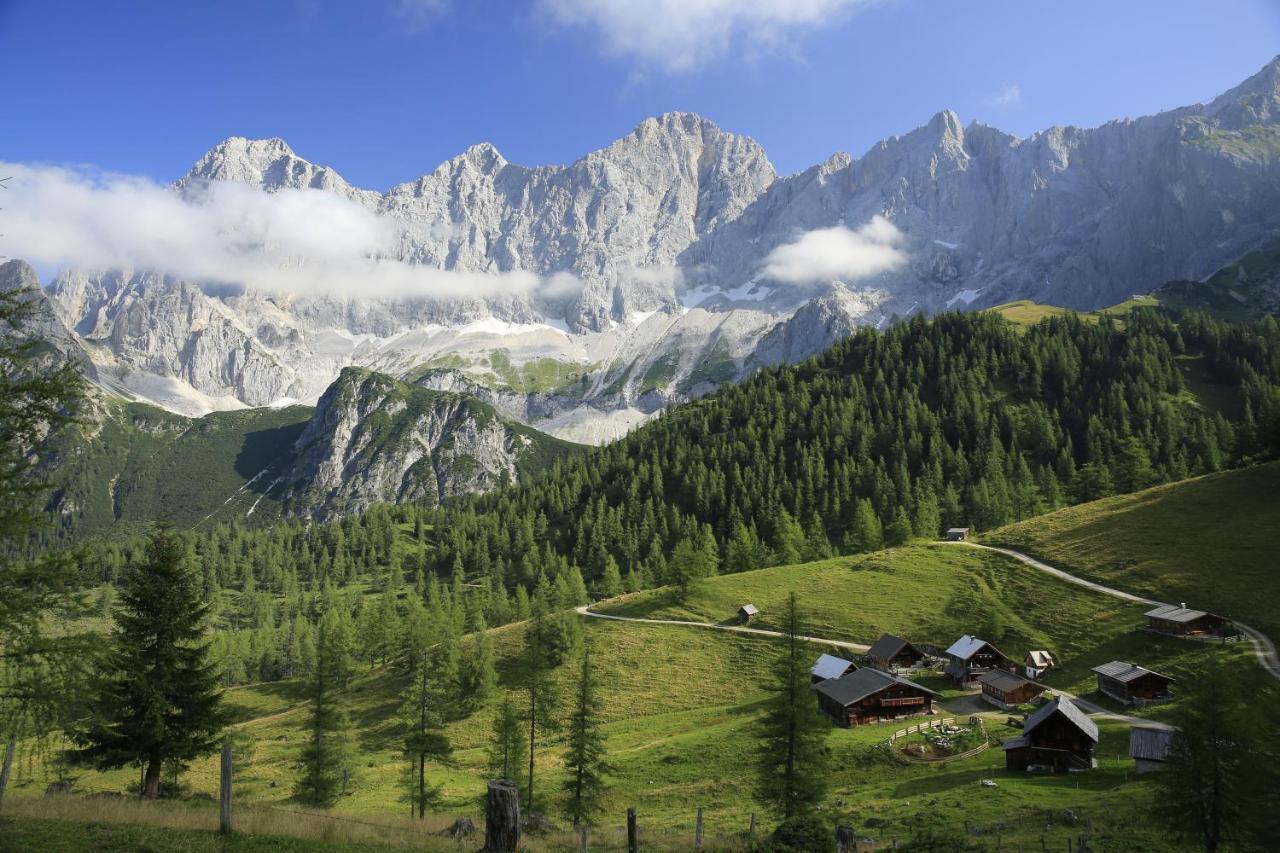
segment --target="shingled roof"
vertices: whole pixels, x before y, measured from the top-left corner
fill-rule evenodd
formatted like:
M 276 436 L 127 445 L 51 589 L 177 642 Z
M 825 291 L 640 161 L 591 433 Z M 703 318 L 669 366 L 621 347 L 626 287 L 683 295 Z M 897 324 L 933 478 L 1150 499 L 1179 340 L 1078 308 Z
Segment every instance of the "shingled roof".
M 813 689 L 825 695 L 842 706 L 846 707 L 895 684 L 909 686 L 936 697 L 937 693 L 907 679 L 897 677 L 881 671 L 869 668 L 862 668 L 840 678 L 827 680 L 814 685 Z
M 1152 674 L 1170 681 L 1174 679 L 1125 661 L 1114 661 L 1092 668 L 1093 672 L 1122 683 L 1127 683 L 1148 674 Z
M 1158 761 L 1163 761 L 1167 759 L 1174 733 L 1172 729 L 1143 726 L 1133 726 L 1130 731 L 1129 756 L 1135 759 Z
M 1191 622 L 1212 614 L 1203 611 L 1170 605 L 1162 605 L 1146 612 L 1145 616 L 1167 621 L 1182 623 Z
M 1075 704 L 1065 697 L 1059 696 L 1039 709 L 1026 720 L 1023 726 L 1024 736 L 1029 734 L 1037 727 L 1056 713 L 1060 713 L 1065 717 L 1083 733 L 1096 743 L 1099 739 L 1099 732 L 1096 723 L 1080 710 Z
M 870 659 L 890 659 L 905 648 L 911 645 L 908 641 L 895 635 L 884 633 L 870 648 L 867 654 Z

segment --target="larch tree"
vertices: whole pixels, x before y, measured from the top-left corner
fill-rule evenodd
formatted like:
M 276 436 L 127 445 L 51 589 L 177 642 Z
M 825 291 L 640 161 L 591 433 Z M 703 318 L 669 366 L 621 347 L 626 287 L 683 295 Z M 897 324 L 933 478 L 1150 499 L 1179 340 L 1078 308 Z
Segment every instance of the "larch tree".
M 349 718 L 339 703 L 339 696 L 350 676 L 350 631 L 335 608 L 330 605 L 321 615 L 315 634 L 315 660 L 308 684 L 310 715 L 306 728 L 307 736 L 301 755 L 301 773 L 295 785 L 295 794 L 299 800 L 315 806 L 330 806 L 350 788 L 354 766 L 351 742 L 352 736 Z
M 774 680 L 765 713 L 760 724 L 760 744 L 758 790 L 761 799 L 773 805 L 785 819 L 812 811 L 820 804 L 827 788 L 829 758 L 826 745 L 831 726 L 817 709 L 811 685 L 809 651 L 802 639 L 802 615 L 794 591 L 788 597 L 782 617 L 783 648 L 775 665 Z
M 567 723 L 567 748 L 564 763 L 567 774 L 563 787 L 566 794 L 565 813 L 575 826 L 585 825 L 602 810 L 607 774 L 612 770 L 606 759 L 605 739 L 600 729 L 600 718 L 603 707 L 589 646 L 584 646 L 573 698 L 573 707 Z
M 159 527 L 150 538 L 145 560 L 129 573 L 121 597 L 112 644 L 90 705 L 88 717 L 73 729 L 73 738 L 80 747 L 72 753 L 72 759 L 104 770 L 137 764 L 143 765 L 143 796 L 153 799 L 159 796 L 162 770 L 167 762 L 185 762 L 214 750 L 229 718 L 222 705 L 218 674 L 210 659 L 202 584 L 188 562 L 184 542 L 169 528 Z

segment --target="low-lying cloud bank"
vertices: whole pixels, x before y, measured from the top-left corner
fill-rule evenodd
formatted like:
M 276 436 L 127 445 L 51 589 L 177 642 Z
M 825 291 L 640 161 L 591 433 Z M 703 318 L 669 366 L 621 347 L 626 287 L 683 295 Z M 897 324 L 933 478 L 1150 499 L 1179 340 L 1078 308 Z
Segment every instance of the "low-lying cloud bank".
M 582 285 L 572 275 L 560 274 L 547 278 L 523 271 L 488 274 L 449 271 L 398 260 L 399 223 L 320 189 L 286 189 L 270 194 L 241 184 L 219 182 L 181 194 L 143 178 L 85 170 L 0 163 L 0 175 L 10 176 L 0 219 L 0 252 L 46 268 L 120 268 L 152 270 L 201 284 L 239 285 L 264 292 L 410 298 L 478 298 L 503 295 L 537 295 L 553 298 L 570 295 Z
M 779 246 L 771 251 L 764 261 L 764 274 L 775 281 L 793 284 L 806 284 L 834 280 L 849 282 L 899 268 L 907 262 L 907 253 L 900 248 L 903 241 L 902 232 L 884 216 L 876 215 L 871 221 L 855 230 L 842 226 L 817 229 L 806 232 L 793 242 Z

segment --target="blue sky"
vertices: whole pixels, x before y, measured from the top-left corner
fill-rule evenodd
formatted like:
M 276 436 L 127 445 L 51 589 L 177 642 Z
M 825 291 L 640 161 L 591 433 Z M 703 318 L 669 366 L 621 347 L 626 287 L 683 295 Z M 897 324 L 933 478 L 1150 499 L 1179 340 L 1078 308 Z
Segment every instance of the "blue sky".
M 305 0 L 196 2 L 67 2 L 0 0 L 0 79 L 6 81 L 0 157 L 11 162 L 88 164 L 168 182 L 227 135 L 282 136 L 304 158 L 334 166 L 353 183 L 377 189 L 417 177 L 476 141 L 492 141 L 513 163 L 565 163 L 628 132 L 646 116 L 674 109 L 695 111 L 761 142 L 782 172 L 799 170 L 841 149 L 858 156 L 879 139 L 916 128 L 942 107 L 1022 135 L 1055 124 L 1093 125 L 1210 98 L 1256 71 L 1280 49 L 1280 4 L 1271 0 L 1044 2 L 1021 0 L 648 0 L 641 15 L 636 0 Z

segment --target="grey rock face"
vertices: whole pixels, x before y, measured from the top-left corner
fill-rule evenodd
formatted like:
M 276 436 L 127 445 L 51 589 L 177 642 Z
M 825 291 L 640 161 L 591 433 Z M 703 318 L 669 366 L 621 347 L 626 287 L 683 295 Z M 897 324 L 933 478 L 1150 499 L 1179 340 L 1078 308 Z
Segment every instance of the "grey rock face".
M 499 484 L 518 482 L 521 457 L 534 449 L 535 442 L 546 440 L 514 429 L 488 407 L 462 395 L 412 388 L 384 375 L 348 368 L 321 398 L 313 416 L 296 443 L 294 464 L 281 485 L 287 513 L 320 518 L 362 511 L 377 502 L 436 501 L 453 496 L 483 492 Z
M 858 159 L 842 153 L 798 174 L 778 178 L 759 145 L 689 113 L 671 113 L 642 122 L 630 135 L 567 166 L 525 167 L 509 163 L 491 144 L 476 145 L 424 176 L 381 193 L 354 188 L 332 169 L 302 160 L 281 140 L 230 139 L 208 152 L 174 188 L 194 195 L 209 181 L 235 181 L 267 192 L 306 188 L 337 194 L 387 218 L 398 228 L 397 260 L 466 272 L 573 273 L 583 284 L 577 295 L 376 299 L 324 296 L 282 297 L 173 281 L 158 271 L 70 271 L 49 288 L 64 325 L 74 330 L 106 381 L 134 395 L 188 413 L 289 400 L 314 401 L 345 365 L 360 365 L 446 387 L 470 385 L 502 411 L 563 435 L 598 442 L 630 428 L 661 406 L 742 376 L 761 364 L 805 358 L 860 324 L 878 324 L 895 315 L 981 307 L 1021 298 L 1078 308 L 1104 307 L 1174 279 L 1195 280 L 1280 235 L 1280 59 L 1212 102 L 1089 129 L 1054 127 L 1023 140 L 941 111 L 924 127 L 880 142 Z M 770 280 L 764 271 L 768 254 L 813 229 L 862 225 L 880 214 L 902 231 L 906 264 L 858 281 L 817 281 L 801 286 Z M 552 362 L 574 380 L 544 382 Z M 493 367 L 499 355 L 516 371 Z

